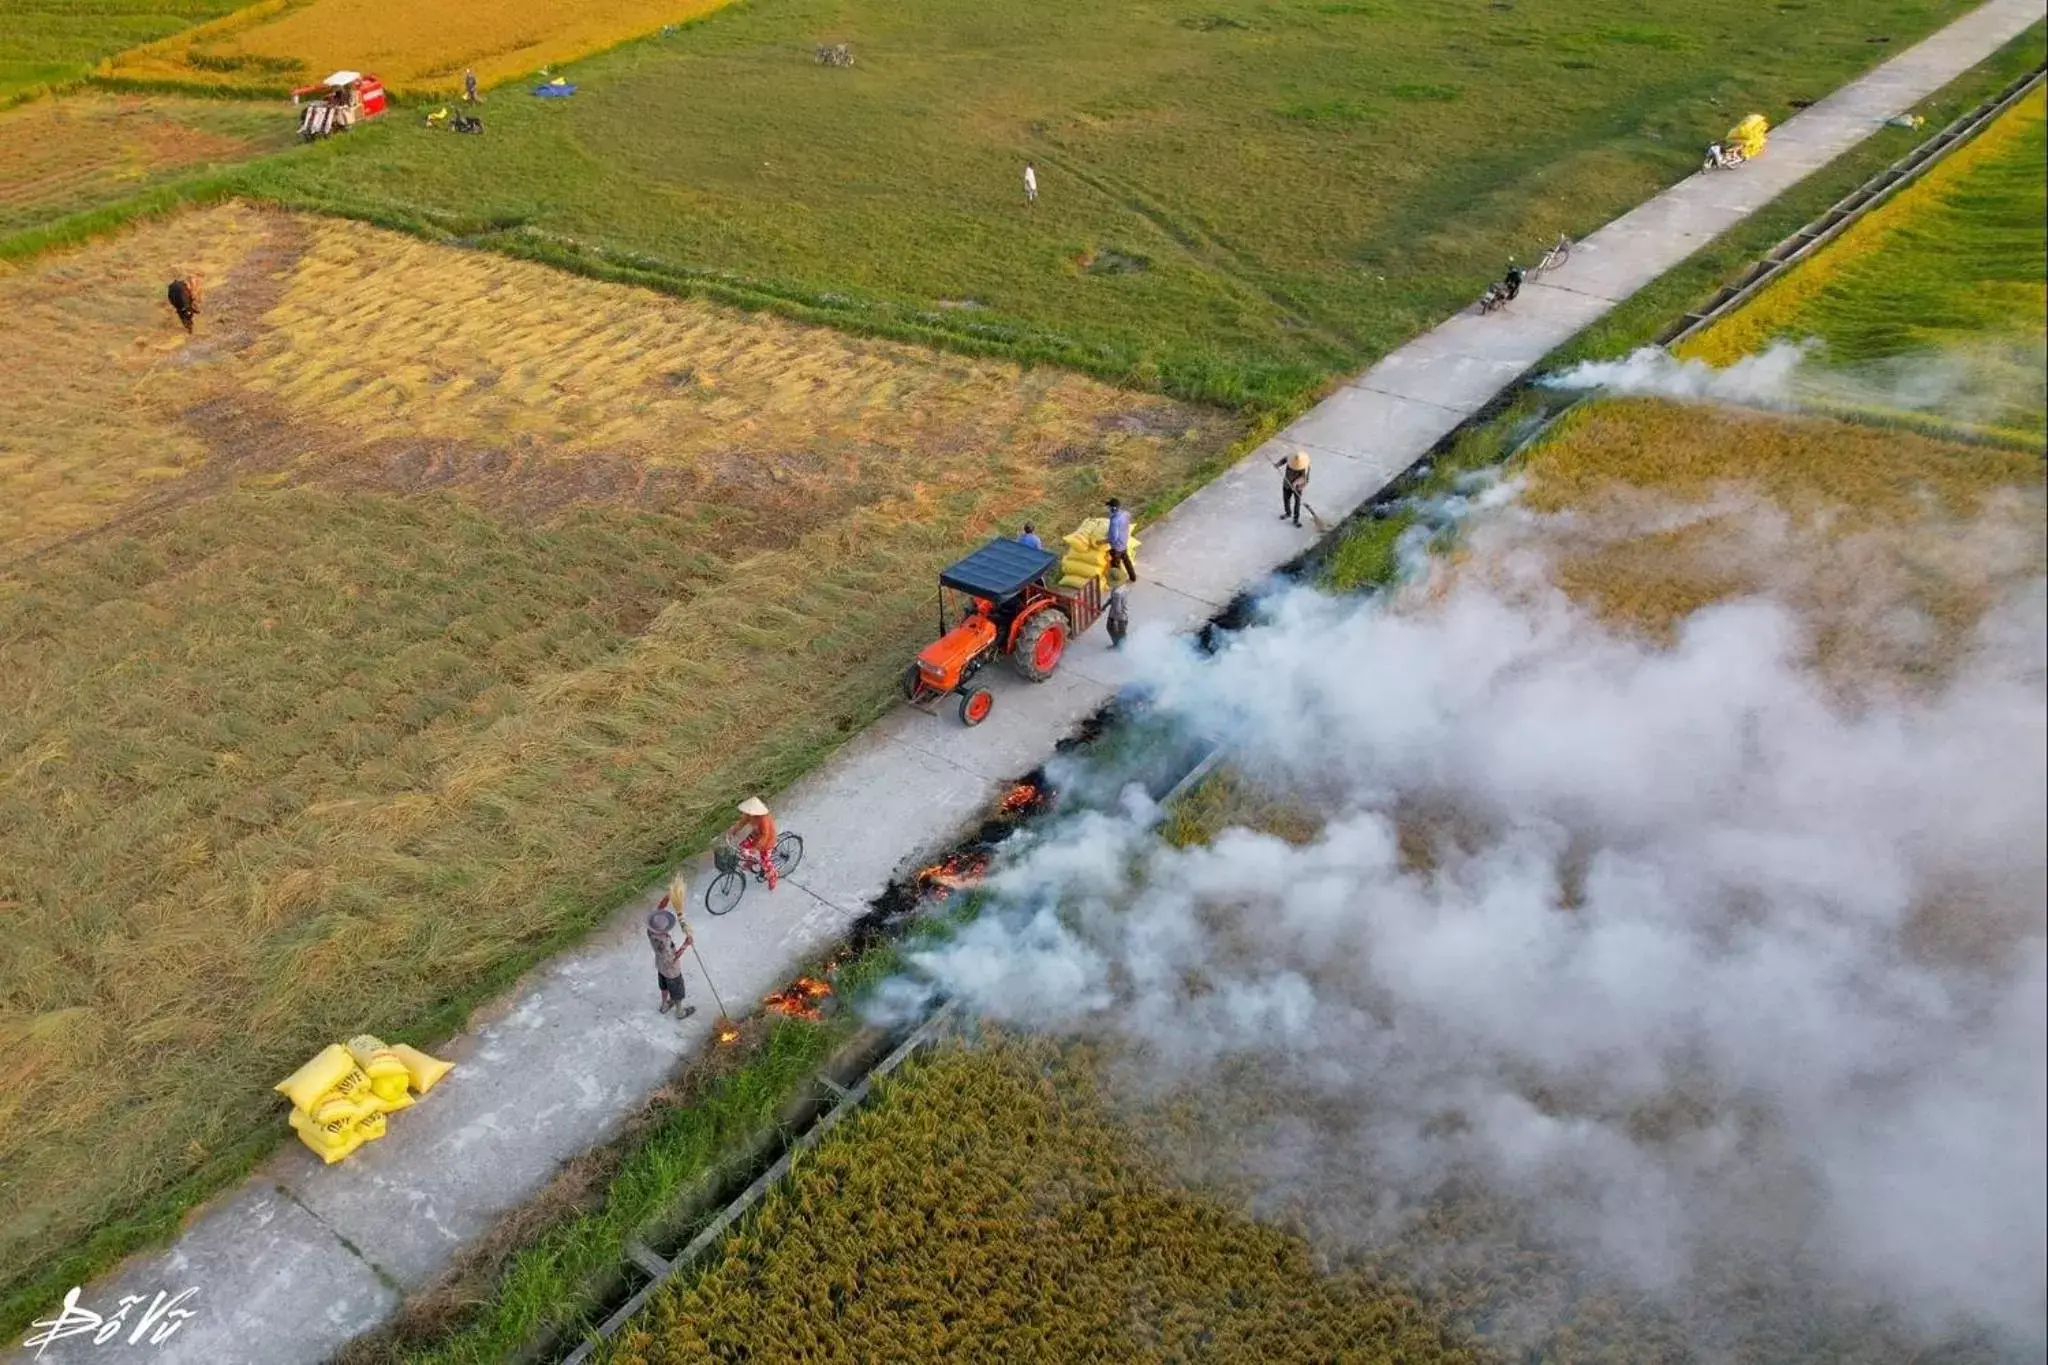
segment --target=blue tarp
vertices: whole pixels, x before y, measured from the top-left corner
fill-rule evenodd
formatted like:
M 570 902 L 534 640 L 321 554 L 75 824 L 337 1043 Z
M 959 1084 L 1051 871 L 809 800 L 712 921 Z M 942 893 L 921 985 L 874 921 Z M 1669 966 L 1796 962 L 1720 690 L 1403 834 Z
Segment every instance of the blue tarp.
M 537 97 L 566 97 L 576 94 L 577 86 L 573 84 L 551 84 L 535 88 L 532 92 Z

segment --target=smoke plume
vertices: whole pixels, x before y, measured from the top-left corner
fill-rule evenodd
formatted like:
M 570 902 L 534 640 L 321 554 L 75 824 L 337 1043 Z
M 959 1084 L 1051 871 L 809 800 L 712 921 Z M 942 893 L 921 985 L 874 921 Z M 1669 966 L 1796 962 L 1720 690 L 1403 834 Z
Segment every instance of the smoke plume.
M 1817 679 L 1797 612 L 1767 597 L 1700 610 L 1665 648 L 1611 630 L 1550 586 L 1541 556 L 1509 557 L 1507 573 L 1462 573 L 1391 604 L 1292 591 L 1212 658 L 1162 638 L 1134 638 L 1158 709 L 1228 743 L 1233 768 L 1322 813 L 1321 831 L 1301 844 L 1239 827 L 1184 848 L 1160 838 L 1161 812 L 1142 797 L 1053 826 L 993 877 L 986 911 L 918 964 L 941 987 L 1004 1022 L 1110 1040 L 1153 1086 L 1219 1094 L 1249 1072 L 1278 1103 L 1246 1137 L 1243 1176 L 1352 1219 L 1347 1233 L 1366 1245 L 1447 1182 L 1475 1178 L 1523 1203 L 1561 1244 L 1653 1291 L 1680 1290 L 1716 1255 L 1813 1281 L 1835 1300 L 1882 1307 L 1922 1331 L 1986 1326 L 2026 1351 L 2043 1343 L 2048 1205 L 2048 968 L 2042 906 L 2048 890 L 2048 604 L 2038 578 L 1986 618 L 1966 656 L 1939 686 L 1849 701 Z
M 1543 380 L 1548 387 L 1635 396 L 1658 396 L 1686 402 L 1715 402 L 1785 411 L 1843 409 L 1923 414 L 1973 425 L 1996 423 L 2019 414 L 2038 412 L 2048 400 L 2048 353 L 2037 339 L 1983 339 L 1964 346 L 1918 352 L 1855 366 L 1830 366 L 1824 347 L 1816 341 L 1778 342 L 1720 368 L 1698 359 L 1682 359 L 1658 347 L 1644 347 L 1619 360 L 1584 362 Z

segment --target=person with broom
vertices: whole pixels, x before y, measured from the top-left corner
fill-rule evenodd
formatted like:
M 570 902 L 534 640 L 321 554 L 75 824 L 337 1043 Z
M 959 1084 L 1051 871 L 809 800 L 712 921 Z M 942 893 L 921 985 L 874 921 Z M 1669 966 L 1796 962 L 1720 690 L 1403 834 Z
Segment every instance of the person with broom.
M 673 1010 L 677 1019 L 687 1018 L 695 1013 L 695 1007 L 685 1004 L 685 985 L 682 966 L 683 956 L 694 944 L 694 936 L 669 907 L 670 897 L 664 894 L 656 909 L 647 916 L 647 934 L 654 953 L 661 996 L 659 1012 L 666 1014 Z M 673 933 L 680 925 L 683 936 L 680 946 L 674 941 Z
M 1284 463 L 1282 490 L 1283 500 L 1282 520 L 1292 519 L 1294 526 L 1300 527 L 1304 493 L 1309 482 L 1311 461 L 1306 451 L 1298 450 L 1290 457 L 1274 461 L 1274 468 L 1281 468 Z

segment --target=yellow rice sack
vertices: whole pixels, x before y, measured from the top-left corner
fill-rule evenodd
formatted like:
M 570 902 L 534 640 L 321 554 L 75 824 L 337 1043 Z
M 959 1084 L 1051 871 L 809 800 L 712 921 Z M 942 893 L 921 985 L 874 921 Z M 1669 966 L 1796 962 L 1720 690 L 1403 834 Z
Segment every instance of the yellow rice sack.
M 289 1118 L 290 1125 L 299 1135 L 303 1143 L 329 1165 L 343 1159 L 359 1147 L 365 1139 L 357 1131 L 357 1119 L 351 1118 L 326 1124 L 318 1123 L 302 1109 L 294 1107 Z
M 428 1093 L 452 1068 L 454 1064 L 434 1058 L 407 1045 L 401 1044 L 392 1047 L 392 1051 L 408 1070 L 412 1090 L 420 1094 Z
M 381 1139 L 387 1134 L 386 1116 L 380 1111 L 360 1117 L 354 1124 L 353 1131 L 359 1142 Z
M 1098 576 L 1092 575 L 1076 576 L 1070 575 L 1059 580 L 1058 586 L 1065 589 L 1080 589 L 1095 581 Z
M 367 1076 L 372 1093 L 388 1107 L 393 1102 L 405 1097 L 410 1083 L 410 1075 L 403 1061 L 379 1039 L 369 1035 L 361 1035 L 350 1040 L 346 1047 Z
M 367 1084 L 367 1077 L 362 1074 L 348 1050 L 339 1044 L 331 1044 L 273 1088 L 289 1097 L 295 1106 L 310 1110 L 322 1096 L 338 1088 L 351 1090 Z

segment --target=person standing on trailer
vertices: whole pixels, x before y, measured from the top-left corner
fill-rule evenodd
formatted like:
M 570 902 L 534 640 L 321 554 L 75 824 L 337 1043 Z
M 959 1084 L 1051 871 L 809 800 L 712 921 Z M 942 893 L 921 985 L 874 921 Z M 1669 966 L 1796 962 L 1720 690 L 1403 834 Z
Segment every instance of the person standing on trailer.
M 1107 539 L 1110 567 L 1121 567 L 1128 581 L 1135 583 L 1137 576 L 1129 551 L 1129 544 L 1132 528 L 1131 514 L 1123 509 L 1118 498 L 1109 498 L 1106 504 L 1108 515 Z

